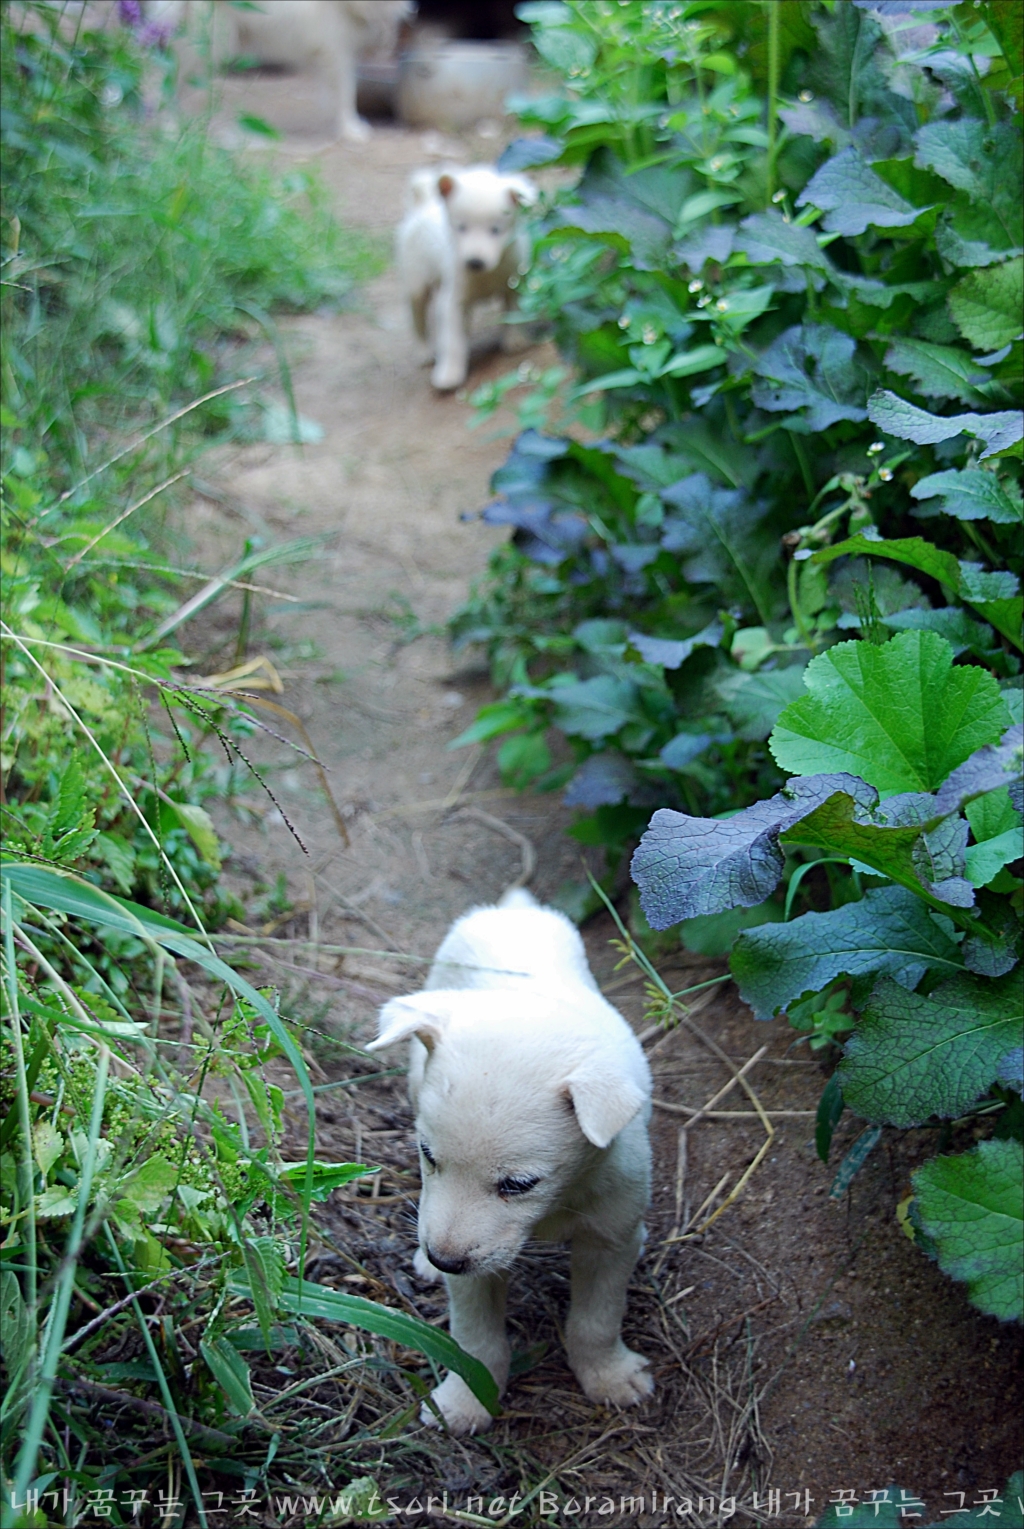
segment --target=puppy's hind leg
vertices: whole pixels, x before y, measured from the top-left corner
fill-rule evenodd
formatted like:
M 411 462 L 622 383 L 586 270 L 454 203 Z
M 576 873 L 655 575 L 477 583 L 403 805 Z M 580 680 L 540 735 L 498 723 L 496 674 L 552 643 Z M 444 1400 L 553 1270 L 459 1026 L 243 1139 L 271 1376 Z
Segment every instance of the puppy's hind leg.
M 445 1276 L 449 1292 L 451 1334 L 465 1351 L 482 1361 L 494 1377 L 500 1396 L 507 1382 L 511 1353 L 505 1329 L 505 1312 L 508 1274 Z M 432 1392 L 432 1399 L 440 1411 L 450 1432 L 454 1434 L 481 1433 L 491 1425 L 492 1417 L 461 1377 L 451 1371 L 442 1384 Z M 425 1405 L 421 1411 L 421 1420 L 428 1425 L 438 1427 L 437 1416 Z
M 582 1231 L 573 1238 L 571 1266 L 571 1306 L 566 1328 L 568 1360 L 584 1392 L 594 1401 L 620 1406 L 636 1404 L 653 1394 L 654 1384 L 648 1370 L 648 1360 L 626 1347 L 621 1338 L 621 1325 L 625 1310 L 627 1286 L 643 1243 L 643 1228 L 641 1224 L 626 1244 L 616 1248 Z
M 429 344 L 428 315 L 430 300 L 430 288 L 424 288 L 410 297 L 410 307 L 414 330 L 419 340 Z

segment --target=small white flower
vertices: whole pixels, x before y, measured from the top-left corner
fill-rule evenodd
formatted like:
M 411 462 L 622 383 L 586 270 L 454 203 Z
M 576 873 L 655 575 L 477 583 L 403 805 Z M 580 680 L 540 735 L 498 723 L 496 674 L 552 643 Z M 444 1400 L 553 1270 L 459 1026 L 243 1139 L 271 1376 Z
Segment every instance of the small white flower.
M 798 99 L 800 102 L 806 104 L 811 102 L 815 99 L 812 91 L 806 89 L 799 92 Z
M 691 295 L 702 290 L 704 285 L 703 280 L 696 278 L 688 284 L 688 291 Z
M 885 449 L 884 442 L 876 441 L 867 448 L 866 454 L 870 456 L 875 456 Z
M 892 470 L 886 467 L 879 468 L 879 478 L 884 482 L 888 482 L 892 480 L 893 476 Z

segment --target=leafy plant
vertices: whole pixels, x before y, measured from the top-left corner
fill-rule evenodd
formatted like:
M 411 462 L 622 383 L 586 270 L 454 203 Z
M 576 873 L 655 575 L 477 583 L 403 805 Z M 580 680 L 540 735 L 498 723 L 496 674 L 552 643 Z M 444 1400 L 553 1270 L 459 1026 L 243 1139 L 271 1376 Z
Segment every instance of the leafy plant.
M 759 1016 L 784 1011 L 822 1047 L 848 1035 L 819 1136 L 824 1156 L 844 1097 L 871 1124 L 860 1161 L 880 1126 L 993 1113 L 1010 1134 L 953 1161 L 965 1195 L 938 1203 L 939 1169 L 920 1172 L 920 1239 L 990 1312 L 1019 1316 L 1020 1221 L 991 1221 L 991 1262 L 964 1263 L 955 1248 L 977 1185 L 1019 1176 L 1019 1093 L 1001 1071 L 1020 1031 L 1014 983 L 1020 943 L 1021 593 L 1022 451 L 1020 34 L 1005 5 L 873 8 L 857 4 L 524 5 L 540 54 L 566 81 L 562 92 L 518 105 L 536 135 L 511 146 L 507 163 L 581 165 L 580 178 L 543 208 L 519 301 L 525 318 L 547 320 L 572 371 L 496 475 L 484 519 L 513 529 L 453 630 L 456 642 L 484 642 L 504 693 L 459 740 L 505 738 L 498 760 L 509 782 L 559 788 L 585 813 L 572 832 L 620 857 L 654 804 L 659 805 L 632 863 L 646 927 L 733 946 L 731 970 Z
M 268 1353 L 278 1340 L 281 1316 L 339 1321 L 419 1349 L 461 1374 L 487 1407 L 497 1408 L 496 1387 L 488 1372 L 448 1337 L 419 1319 L 303 1279 L 310 1204 L 372 1169 L 314 1159 L 314 1095 L 298 1043 L 271 1000 L 215 955 L 206 937 L 66 873 L 6 859 L 3 865 L 3 1190 L 0 1210 L 5 1268 L 0 1276 L 8 1378 L 5 1402 L 5 1470 L 14 1502 L 24 1506 L 29 1491 L 45 1490 L 50 1461 L 87 1485 L 90 1439 L 62 1398 L 76 1384 L 123 1379 L 157 1385 L 202 1522 L 202 1497 L 188 1437 L 236 1449 L 238 1424 L 257 1413 L 244 1346 L 251 1320 L 236 1302 L 241 1296 L 255 1312 L 259 1338 Z M 180 960 L 212 982 L 212 1019 L 189 997 L 200 1021 L 196 1040 L 180 1048 L 181 1070 L 145 1021 L 134 1020 L 96 970 L 99 993 L 71 984 L 43 954 L 41 932 L 56 937 L 65 929 L 79 937 L 83 930 L 110 929 L 131 935 L 146 946 L 157 992 L 164 972 Z M 204 1365 L 184 1376 L 167 1332 L 158 1351 L 135 1293 L 184 1276 L 192 1284 L 188 1305 Z M 277 1055 L 288 1060 L 306 1100 L 309 1142 L 304 1162 L 289 1165 L 280 1158 L 282 1094 L 265 1070 Z M 105 1272 L 119 1273 L 133 1299 L 114 1303 L 99 1321 L 82 1317 L 82 1291 L 102 1293 Z M 119 1366 L 106 1358 L 125 1338 L 114 1320 L 126 1304 L 144 1342 L 145 1362 Z M 231 1081 L 240 1114 L 236 1123 L 203 1090 L 215 1074 Z M 104 1450 L 94 1466 L 107 1482 L 118 1478 Z M 72 1468 L 61 1439 L 73 1435 L 79 1448 Z M 206 1467 L 217 1469 L 216 1451 L 205 1448 Z

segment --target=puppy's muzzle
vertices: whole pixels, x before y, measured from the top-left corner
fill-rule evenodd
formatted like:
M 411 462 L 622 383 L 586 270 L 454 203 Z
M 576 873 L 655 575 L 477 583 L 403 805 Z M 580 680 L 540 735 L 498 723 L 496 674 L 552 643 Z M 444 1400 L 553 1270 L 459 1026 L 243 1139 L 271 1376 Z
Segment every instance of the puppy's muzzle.
M 427 1247 L 426 1252 L 428 1260 L 434 1267 L 447 1274 L 458 1275 L 467 1273 L 471 1266 L 471 1261 L 467 1256 L 457 1257 L 446 1257 Z
M 467 269 L 475 272 L 479 272 L 485 270 L 485 261 L 478 257 L 470 257 L 465 262 Z

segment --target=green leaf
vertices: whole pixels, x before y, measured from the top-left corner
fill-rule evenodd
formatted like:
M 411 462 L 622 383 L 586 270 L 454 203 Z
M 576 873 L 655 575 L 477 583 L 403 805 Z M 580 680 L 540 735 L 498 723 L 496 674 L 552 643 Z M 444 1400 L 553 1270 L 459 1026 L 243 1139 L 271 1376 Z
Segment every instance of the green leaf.
M 986 886 L 1004 865 L 1011 863 L 1024 855 L 1024 829 L 1021 824 L 1021 815 L 1014 807 L 1006 786 L 976 798 L 966 806 L 966 815 L 977 842 L 966 850 L 966 870 L 968 878 L 977 887 Z
M 954 398 L 964 402 L 985 402 L 976 385 L 989 380 L 989 374 L 973 363 L 968 352 L 955 348 L 904 337 L 895 339 L 885 356 L 885 366 L 891 371 L 912 377 L 919 391 L 927 396 L 941 399 Z
M 963 968 L 958 948 L 920 897 L 898 885 L 869 890 L 862 900 L 825 913 L 807 913 L 789 923 L 767 925 L 739 936 L 729 966 L 739 985 L 742 999 L 754 1009 L 756 1018 L 767 1018 L 804 994 L 819 991 L 837 976 L 888 975 L 909 988 L 915 986 L 925 971 L 933 969 L 951 974 Z
M 276 1238 L 268 1236 L 245 1237 L 242 1248 L 248 1280 L 249 1291 L 268 1354 L 270 1350 L 273 1316 L 278 1307 L 285 1274 L 284 1259 Z
M 311 1198 L 316 1201 L 325 1201 L 334 1189 L 341 1187 L 358 1178 L 372 1175 L 377 1169 L 361 1164 L 344 1163 L 334 1164 L 315 1161 L 313 1167 Z M 280 1176 L 291 1184 L 294 1189 L 301 1192 L 304 1184 L 306 1169 L 305 1162 L 282 1164 L 279 1170 Z
M 827 231 L 849 236 L 864 233 L 869 226 L 885 228 L 908 226 L 916 220 L 922 209 L 913 206 L 877 175 L 853 148 L 846 148 L 822 165 L 797 199 L 797 206 L 812 206 L 820 208 L 827 213 L 823 226 Z
M 534 710 L 526 703 L 516 698 L 488 704 L 480 708 L 475 719 L 465 731 L 446 746 L 451 749 L 487 741 L 502 734 L 522 727 L 534 719 Z
M 952 553 L 942 550 L 920 537 L 886 540 L 858 535 L 812 554 L 812 562 L 825 565 L 845 555 L 863 555 L 887 558 L 911 566 L 937 580 L 978 610 L 997 630 L 1018 648 L 1022 647 L 1021 622 L 1024 603 L 1019 593 L 1019 580 L 1009 572 L 987 573 L 977 564 L 958 562 Z
M 949 416 L 938 416 L 921 409 L 883 388 L 872 394 L 867 403 L 867 414 L 879 429 L 895 437 L 912 441 L 916 444 L 935 444 L 965 433 L 986 441 L 986 449 L 981 455 L 981 461 L 1006 449 L 1024 436 L 1024 416 L 1018 411 L 998 411 L 987 414 L 968 413 Z
M 153 1155 L 123 1183 L 119 1184 L 117 1192 L 120 1197 L 127 1200 L 140 1211 L 151 1215 L 157 1211 L 162 1203 L 173 1191 L 179 1175 L 178 1170 L 168 1159 L 158 1155 Z
M 804 668 L 796 663 L 785 668 L 749 674 L 737 671 L 727 673 L 716 683 L 715 690 L 739 737 L 749 741 L 766 739 L 775 725 L 782 710 L 804 693 Z
M 841 1083 L 839 1077 L 834 1073 L 827 1083 L 820 1099 L 816 1117 L 815 1142 L 817 1155 L 822 1162 L 827 1164 L 833 1135 L 845 1108 Z
M 219 871 L 221 867 L 220 847 L 212 819 L 205 809 L 195 804 L 168 801 L 166 805 L 170 806 L 192 839 L 202 859 L 215 870 Z
M 360 1297 L 343 1294 L 312 1282 L 287 1276 L 281 1286 L 279 1304 L 280 1310 L 307 1318 L 340 1322 L 384 1336 L 423 1353 L 433 1360 L 460 1375 L 483 1405 L 495 1416 L 499 1413 L 497 1386 L 486 1365 L 463 1351 L 453 1338 L 419 1319 Z M 253 1299 L 253 1293 L 246 1282 L 236 1276 L 229 1279 L 228 1287 L 235 1294 Z
M 974 468 L 959 471 L 951 470 L 931 474 L 919 480 L 910 490 L 912 497 L 921 500 L 940 496 L 943 511 L 961 520 L 987 519 L 998 524 L 1020 524 L 1024 516 L 1024 499 L 1017 484 L 1008 479 L 1001 480 L 992 472 Z
M 662 526 L 662 545 L 665 550 L 684 556 L 683 571 L 691 582 L 716 584 L 726 595 L 757 611 L 764 626 L 769 623 L 772 605 L 770 579 L 776 563 L 775 538 L 764 528 L 766 505 L 753 500 L 742 489 L 728 490 L 715 487 L 704 473 L 691 474 L 662 491 L 661 497 L 671 509 Z
M 565 75 L 576 74 L 592 65 L 597 55 L 597 40 L 568 26 L 540 27 L 532 33 L 532 41 L 543 59 L 556 70 Z
M 992 125 L 971 116 L 956 120 L 936 120 L 920 128 L 915 135 L 917 165 L 930 170 L 992 211 L 1018 240 L 1021 220 L 1021 133 L 1016 123 L 1006 122 Z
M 830 271 L 831 263 L 819 245 L 812 230 L 784 220 L 779 210 L 772 209 L 766 213 L 753 215 L 743 220 L 736 241 L 736 248 L 745 251 L 753 264 L 766 264 L 778 261 L 787 266 L 799 265 Z
M 251 1387 L 251 1377 L 249 1368 L 242 1356 L 226 1336 L 200 1340 L 200 1351 L 205 1362 L 223 1391 L 232 1410 L 240 1417 L 247 1418 L 254 1412 L 256 1406 Z
M 878 808 L 869 821 L 852 797 L 840 791 L 779 836 L 782 844 L 808 844 L 824 849 L 827 853 L 852 858 L 917 893 L 965 908 L 974 903 L 970 887 L 963 879 L 962 856 L 936 869 L 930 853 L 935 835 L 941 835 L 941 823 L 930 836 L 922 830 L 935 800 L 926 796 L 919 800 L 925 819 L 915 809 L 917 802 L 907 803 L 907 809 L 893 824 L 886 823 L 885 806 Z M 966 824 L 955 818 L 947 820 L 959 826 L 962 844 L 966 842 Z
M 933 1115 L 952 1119 L 962 1114 L 995 1083 L 1001 1058 L 1021 1041 L 1020 983 L 1013 975 L 994 981 L 964 974 L 940 985 L 928 996 L 909 992 L 888 978 L 878 983 L 836 1070 L 848 1105 L 870 1121 L 906 1127 L 922 1123 Z
M 849 1187 L 853 1179 L 863 1166 L 868 1156 L 881 1137 L 882 1127 L 871 1126 L 860 1134 L 842 1160 L 829 1190 L 829 1199 L 839 1200 Z
M 588 679 L 554 687 L 549 691 L 554 704 L 554 722 L 566 734 L 597 741 L 616 733 L 630 721 L 644 720 L 638 709 L 636 687 L 629 682 L 610 675 L 599 675 Z
M 806 324 L 788 328 L 758 357 L 753 370 L 762 381 L 755 381 L 750 392 L 755 405 L 772 412 L 806 410 L 785 420 L 786 427 L 808 435 L 822 431 L 842 419 L 861 423 L 865 418 L 866 376 L 855 358 L 856 342 L 852 337 L 828 325 Z
M 905 632 L 881 646 L 860 642 L 843 643 L 812 659 L 803 674 L 808 694 L 783 710 L 768 743 L 780 767 L 800 775 L 845 772 L 859 776 L 884 793 L 934 790 L 978 748 L 997 741 L 1011 720 L 994 678 L 976 665 L 953 668 L 950 644 L 932 632 Z
M 1021 1143 L 1011 1139 L 981 1141 L 973 1150 L 957 1157 L 943 1156 L 932 1159 L 913 1175 L 916 1220 L 935 1248 L 940 1268 L 953 1279 L 967 1282 L 969 1300 L 982 1311 L 1003 1320 L 1020 1320 L 1024 1312 L 1024 1156 Z
M 953 319 L 961 333 L 977 350 L 994 351 L 1011 342 L 1021 334 L 1022 326 L 1021 310 L 1024 303 L 1024 257 L 1018 257 L 1002 264 L 971 271 L 950 291 L 947 300 Z

